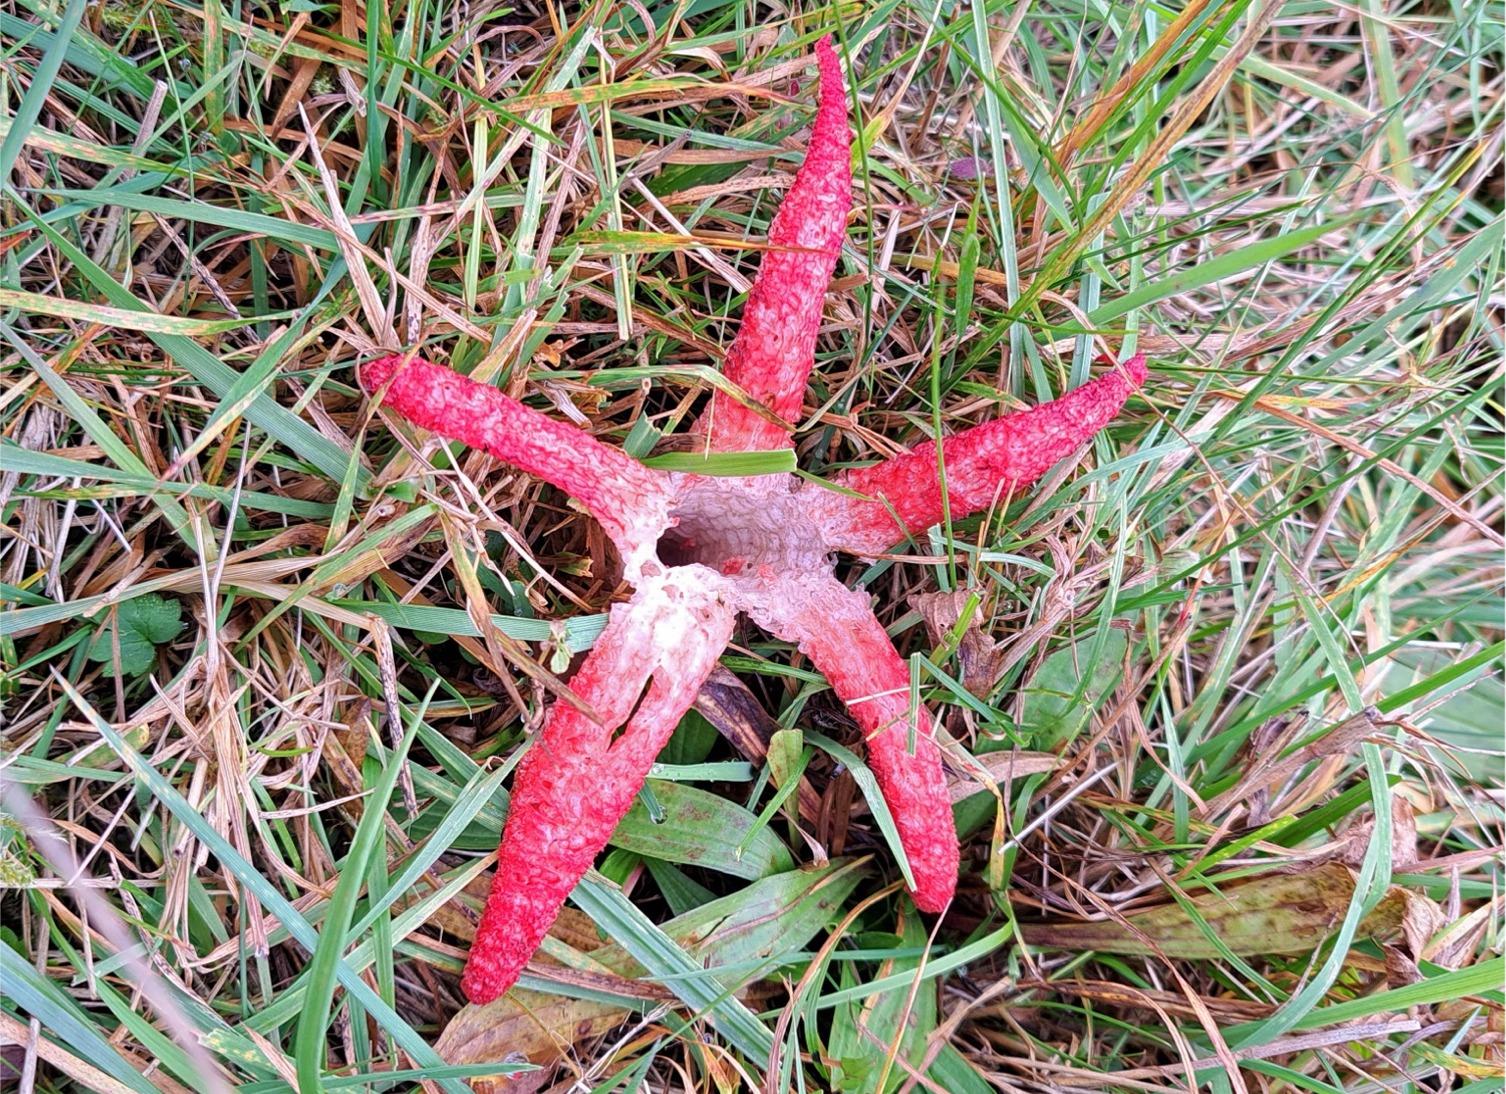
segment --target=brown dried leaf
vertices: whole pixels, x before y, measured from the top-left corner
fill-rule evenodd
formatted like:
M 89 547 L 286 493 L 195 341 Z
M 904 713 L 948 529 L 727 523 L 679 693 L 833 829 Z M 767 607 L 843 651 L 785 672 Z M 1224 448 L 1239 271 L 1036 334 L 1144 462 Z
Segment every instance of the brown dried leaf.
M 769 743 L 781 727 L 764 709 L 758 700 L 741 680 L 729 670 L 718 664 L 701 687 L 693 707 L 704 717 L 744 756 L 755 763 L 763 763 L 767 758 Z M 802 778 L 797 792 L 799 816 L 813 825 L 820 819 L 821 797 L 807 779 Z
M 1000 645 L 982 632 L 979 626 L 979 614 L 974 606 L 975 594 L 967 589 L 912 595 L 908 601 L 921 615 L 933 646 L 948 640 L 966 610 L 971 613 L 960 636 L 957 651 L 963 686 L 972 694 L 980 698 L 987 698 L 1000 674 L 1004 655 Z
M 719 664 L 701 687 L 694 708 L 705 717 L 747 758 L 761 762 L 765 758 L 770 740 L 781 727 L 763 708 L 757 699 L 736 675 Z
M 603 945 L 602 933 L 591 918 L 585 913 L 568 906 L 561 909 L 549 931 L 549 935 L 562 941 L 573 948 L 582 952 L 588 952 Z M 540 953 L 535 959 L 543 958 L 544 954 Z
M 483 1007 L 468 1006 L 460 1011 L 447 1027 L 435 1048 L 445 1060 L 455 1064 L 485 1060 L 547 1064 L 565 1056 L 574 1044 L 605 1032 L 629 1014 L 629 1008 L 608 1003 L 568 998 L 516 988 L 501 1000 Z M 499 1076 L 485 1080 L 491 1089 L 510 1092 L 536 1089 L 540 1078 L 547 1075 L 547 1069 L 541 1072 L 526 1072 L 510 1078 Z M 489 1088 L 475 1083 L 476 1090 Z
M 341 809 L 353 821 L 359 821 L 362 814 L 361 796 L 366 789 L 362 766 L 370 733 L 370 702 L 363 699 L 357 705 L 347 724 L 333 730 L 326 739 L 321 754 L 322 761 L 329 770 L 340 797 L 350 799 Z
M 1403 795 L 1393 794 L 1391 806 L 1391 863 L 1393 870 L 1404 870 L 1415 865 L 1418 860 L 1417 830 L 1414 808 Z M 1366 856 L 1374 838 L 1375 817 L 1367 811 L 1361 818 L 1344 829 L 1333 846 L 1333 854 L 1317 861 L 1323 861 L 1330 857 L 1352 867 L 1359 868 Z
M 493 873 L 488 872 L 471 879 L 462 895 L 434 909 L 427 920 L 427 924 L 441 929 L 447 934 L 468 943 L 474 939 L 481 913 L 493 882 Z M 547 934 L 580 952 L 588 952 L 603 945 L 601 933 L 590 918 L 578 910 L 567 906 L 561 910 Z M 411 890 L 396 899 L 394 907 L 400 911 L 419 903 L 433 892 L 433 882 L 425 878 Z M 532 960 L 539 963 L 554 963 L 552 958 L 542 949 Z
M 1431 939 L 1441 928 L 1446 920 L 1442 911 L 1433 901 L 1401 886 L 1391 886 L 1379 904 L 1361 924 L 1361 928 L 1380 938 L 1388 940 L 1414 962 L 1421 957 Z
M 763 879 L 737 894 L 711 902 L 661 925 L 665 933 L 709 968 L 726 965 L 736 968 L 802 947 L 832 916 L 867 871 L 863 860 L 840 860 L 818 869 L 794 870 Z M 503 997 L 483 1006 L 466 1006 L 450 1021 L 435 1048 L 451 1064 L 501 1060 L 549 1065 L 559 1060 L 577 1043 L 603 1032 L 630 1014 L 628 1006 L 563 998 L 516 988 Z M 644 970 L 619 945 L 596 946 L 587 956 L 598 971 L 530 964 L 531 973 L 627 997 L 672 1001 L 672 994 L 655 982 L 636 979 Z M 490 1079 L 475 1089 L 523 1090 L 518 1079 Z M 567 933 L 594 935 L 577 918 Z
M 1179 904 L 1167 905 L 1114 920 L 1064 924 L 1024 924 L 1024 937 L 1030 944 L 1051 948 L 1137 955 L 1159 954 L 1180 959 L 1217 959 L 1223 954 L 1208 936 L 1209 931 L 1234 955 L 1299 955 L 1314 950 L 1341 921 L 1355 893 L 1355 873 L 1340 863 L 1333 862 L 1294 872 L 1269 874 L 1217 893 L 1203 893 L 1190 897 L 1201 923 Z M 1441 911 L 1426 898 L 1392 885 L 1378 906 L 1361 922 L 1358 935 L 1398 944 L 1416 956 L 1442 921 Z

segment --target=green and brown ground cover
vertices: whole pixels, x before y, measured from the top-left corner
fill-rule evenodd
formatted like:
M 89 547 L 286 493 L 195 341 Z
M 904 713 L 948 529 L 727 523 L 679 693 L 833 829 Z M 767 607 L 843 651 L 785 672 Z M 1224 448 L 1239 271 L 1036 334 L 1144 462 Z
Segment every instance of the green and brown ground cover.
M 550 6 L 19 2 L 0 6 L 0 747 L 0 1084 L 25 1091 L 448 1090 L 494 1086 L 510 1090 L 1490 1091 L 1502 1088 L 1502 88 L 1500 3 L 981 4 L 892 0 L 789 9 L 731 0 Z M 352 368 L 379 352 L 416 347 L 644 459 L 681 462 L 810 118 L 811 43 L 835 33 L 853 85 L 855 203 L 797 439 L 800 467 L 824 476 L 1078 387 L 1101 349 L 1144 350 L 1153 374 L 1114 425 L 1031 493 L 840 573 L 870 593 L 952 744 L 964 867 L 956 903 L 939 923 L 909 906 L 854 726 L 809 663 L 747 625 L 515 994 L 466 1009 L 457 987 L 521 750 L 622 588 L 601 530 L 550 487 L 370 413 Z

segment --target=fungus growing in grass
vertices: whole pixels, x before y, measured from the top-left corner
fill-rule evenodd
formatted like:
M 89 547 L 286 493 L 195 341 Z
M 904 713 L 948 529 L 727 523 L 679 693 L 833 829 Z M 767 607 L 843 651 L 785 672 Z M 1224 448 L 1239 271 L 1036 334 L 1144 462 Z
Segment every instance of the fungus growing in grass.
M 944 911 L 954 892 L 960 856 L 934 724 L 925 709 L 910 710 L 910 672 L 862 594 L 834 577 L 834 552 L 873 556 L 943 518 L 936 444 L 836 478 L 846 492 L 827 490 L 789 474 L 727 479 L 653 469 L 484 385 L 422 360 L 391 356 L 363 365 L 360 381 L 388 407 L 417 425 L 488 452 L 569 492 L 595 517 L 619 550 L 634 595 L 610 610 L 609 623 L 569 685 L 590 711 L 557 701 L 519 767 L 492 888 L 462 981 L 471 1001 L 487 1002 L 509 989 L 641 788 L 652 763 L 726 646 L 738 613 L 799 648 L 827 678 L 864 730 L 870 764 L 892 816 L 913 878 L 914 903 L 927 913 Z M 821 98 L 807 157 L 771 226 L 771 240 L 725 365 L 727 377 L 782 419 L 797 419 L 813 359 L 825 291 L 836 265 L 851 200 L 845 88 L 836 54 L 825 39 L 817 44 Z M 1138 356 L 1054 402 L 961 432 L 941 443 L 950 518 L 961 519 L 1032 483 L 1111 420 L 1147 373 Z M 789 431 L 718 391 L 697 429 L 711 451 L 767 450 L 791 445 Z

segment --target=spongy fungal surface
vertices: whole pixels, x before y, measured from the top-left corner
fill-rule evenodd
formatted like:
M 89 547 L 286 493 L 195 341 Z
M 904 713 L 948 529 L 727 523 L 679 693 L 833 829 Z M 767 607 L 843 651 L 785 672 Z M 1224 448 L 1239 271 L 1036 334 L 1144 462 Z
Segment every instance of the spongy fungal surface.
M 879 464 L 839 475 L 828 490 L 792 474 L 720 479 L 654 470 L 499 391 L 428 362 L 394 355 L 364 365 L 360 379 L 387 406 L 417 425 L 486 451 L 562 488 L 597 519 L 622 556 L 632 598 L 611 608 L 609 624 L 569 683 L 570 696 L 555 701 L 517 774 L 493 886 L 462 985 L 472 1002 L 487 1002 L 514 983 L 571 890 L 609 839 L 667 739 L 717 662 L 740 612 L 799 649 L 847 706 L 862 731 L 869 763 L 893 819 L 915 906 L 927 912 L 944 912 L 958 883 L 959 850 L 934 721 L 912 695 L 909 669 L 872 610 L 867 593 L 846 588 L 833 573 L 836 552 L 873 555 L 947 517 L 959 520 L 1032 483 L 1111 420 L 1146 374 L 1138 356 L 1052 403 L 990 422 Z M 727 377 L 784 420 L 798 418 L 819 329 L 824 294 L 839 253 L 851 196 L 845 90 L 836 54 L 825 40 L 817 48 L 822 93 L 809 155 L 772 227 L 772 242 L 726 364 Z M 698 425 L 699 441 L 713 451 L 788 447 L 791 435 L 776 422 L 719 392 Z
M 634 799 L 656 757 L 729 640 L 735 616 L 714 573 L 690 564 L 641 581 L 631 602 L 612 607 L 608 625 L 569 687 L 590 713 L 567 701 L 552 707 L 546 730 L 527 752 L 518 770 L 494 883 L 461 984 L 471 1001 L 488 1001 L 510 988 L 562 906 Z
M 813 496 L 817 491 L 794 475 L 773 475 L 748 478 L 681 477 L 669 517 L 674 522 L 659 542 L 659 559 L 670 565 L 699 562 L 731 578 L 767 566 L 782 571 L 817 569 L 828 565 L 831 548 L 814 525 Z

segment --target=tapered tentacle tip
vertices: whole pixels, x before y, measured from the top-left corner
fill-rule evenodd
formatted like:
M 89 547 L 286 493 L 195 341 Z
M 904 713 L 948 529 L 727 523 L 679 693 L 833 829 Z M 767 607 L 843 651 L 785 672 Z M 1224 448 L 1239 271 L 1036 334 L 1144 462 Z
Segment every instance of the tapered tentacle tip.
M 484 1005 L 491 1002 L 504 993 L 503 980 L 490 965 L 482 966 L 475 962 L 468 962 L 461 983 L 462 992 L 470 1003 L 477 1005 Z
M 513 988 L 556 919 L 564 898 L 557 891 L 541 894 L 529 888 L 531 878 L 542 878 L 556 890 L 555 872 L 547 867 L 545 852 L 536 851 L 537 861 L 544 867 L 531 875 L 520 868 L 509 869 L 499 866 L 486 912 L 481 921 L 461 978 L 461 992 L 469 1003 L 482 1007 L 500 998 Z M 577 876 L 564 880 L 563 891 L 568 892 Z
M 820 105 L 825 108 L 827 126 L 840 131 L 841 144 L 845 147 L 850 143 L 846 129 L 847 93 L 846 83 L 843 77 L 839 55 L 830 34 L 817 41 L 815 52 L 820 78 Z
M 1138 352 L 1131 357 L 1115 365 L 1116 373 L 1126 379 L 1136 388 L 1143 386 L 1148 378 L 1149 371 L 1143 352 Z M 1101 362 L 1114 365 L 1113 359 L 1105 355 L 1100 358 Z
M 950 883 L 934 882 L 924 885 L 917 878 L 917 886 L 911 893 L 913 902 L 920 911 L 930 914 L 938 915 L 946 911 L 950 904 L 955 891 L 955 879 Z
M 530 899 L 527 894 L 503 894 L 509 914 L 490 923 L 483 921 L 462 975 L 461 990 L 467 1000 L 474 1005 L 484 1005 L 498 999 L 513 987 L 558 913 L 558 905 Z

